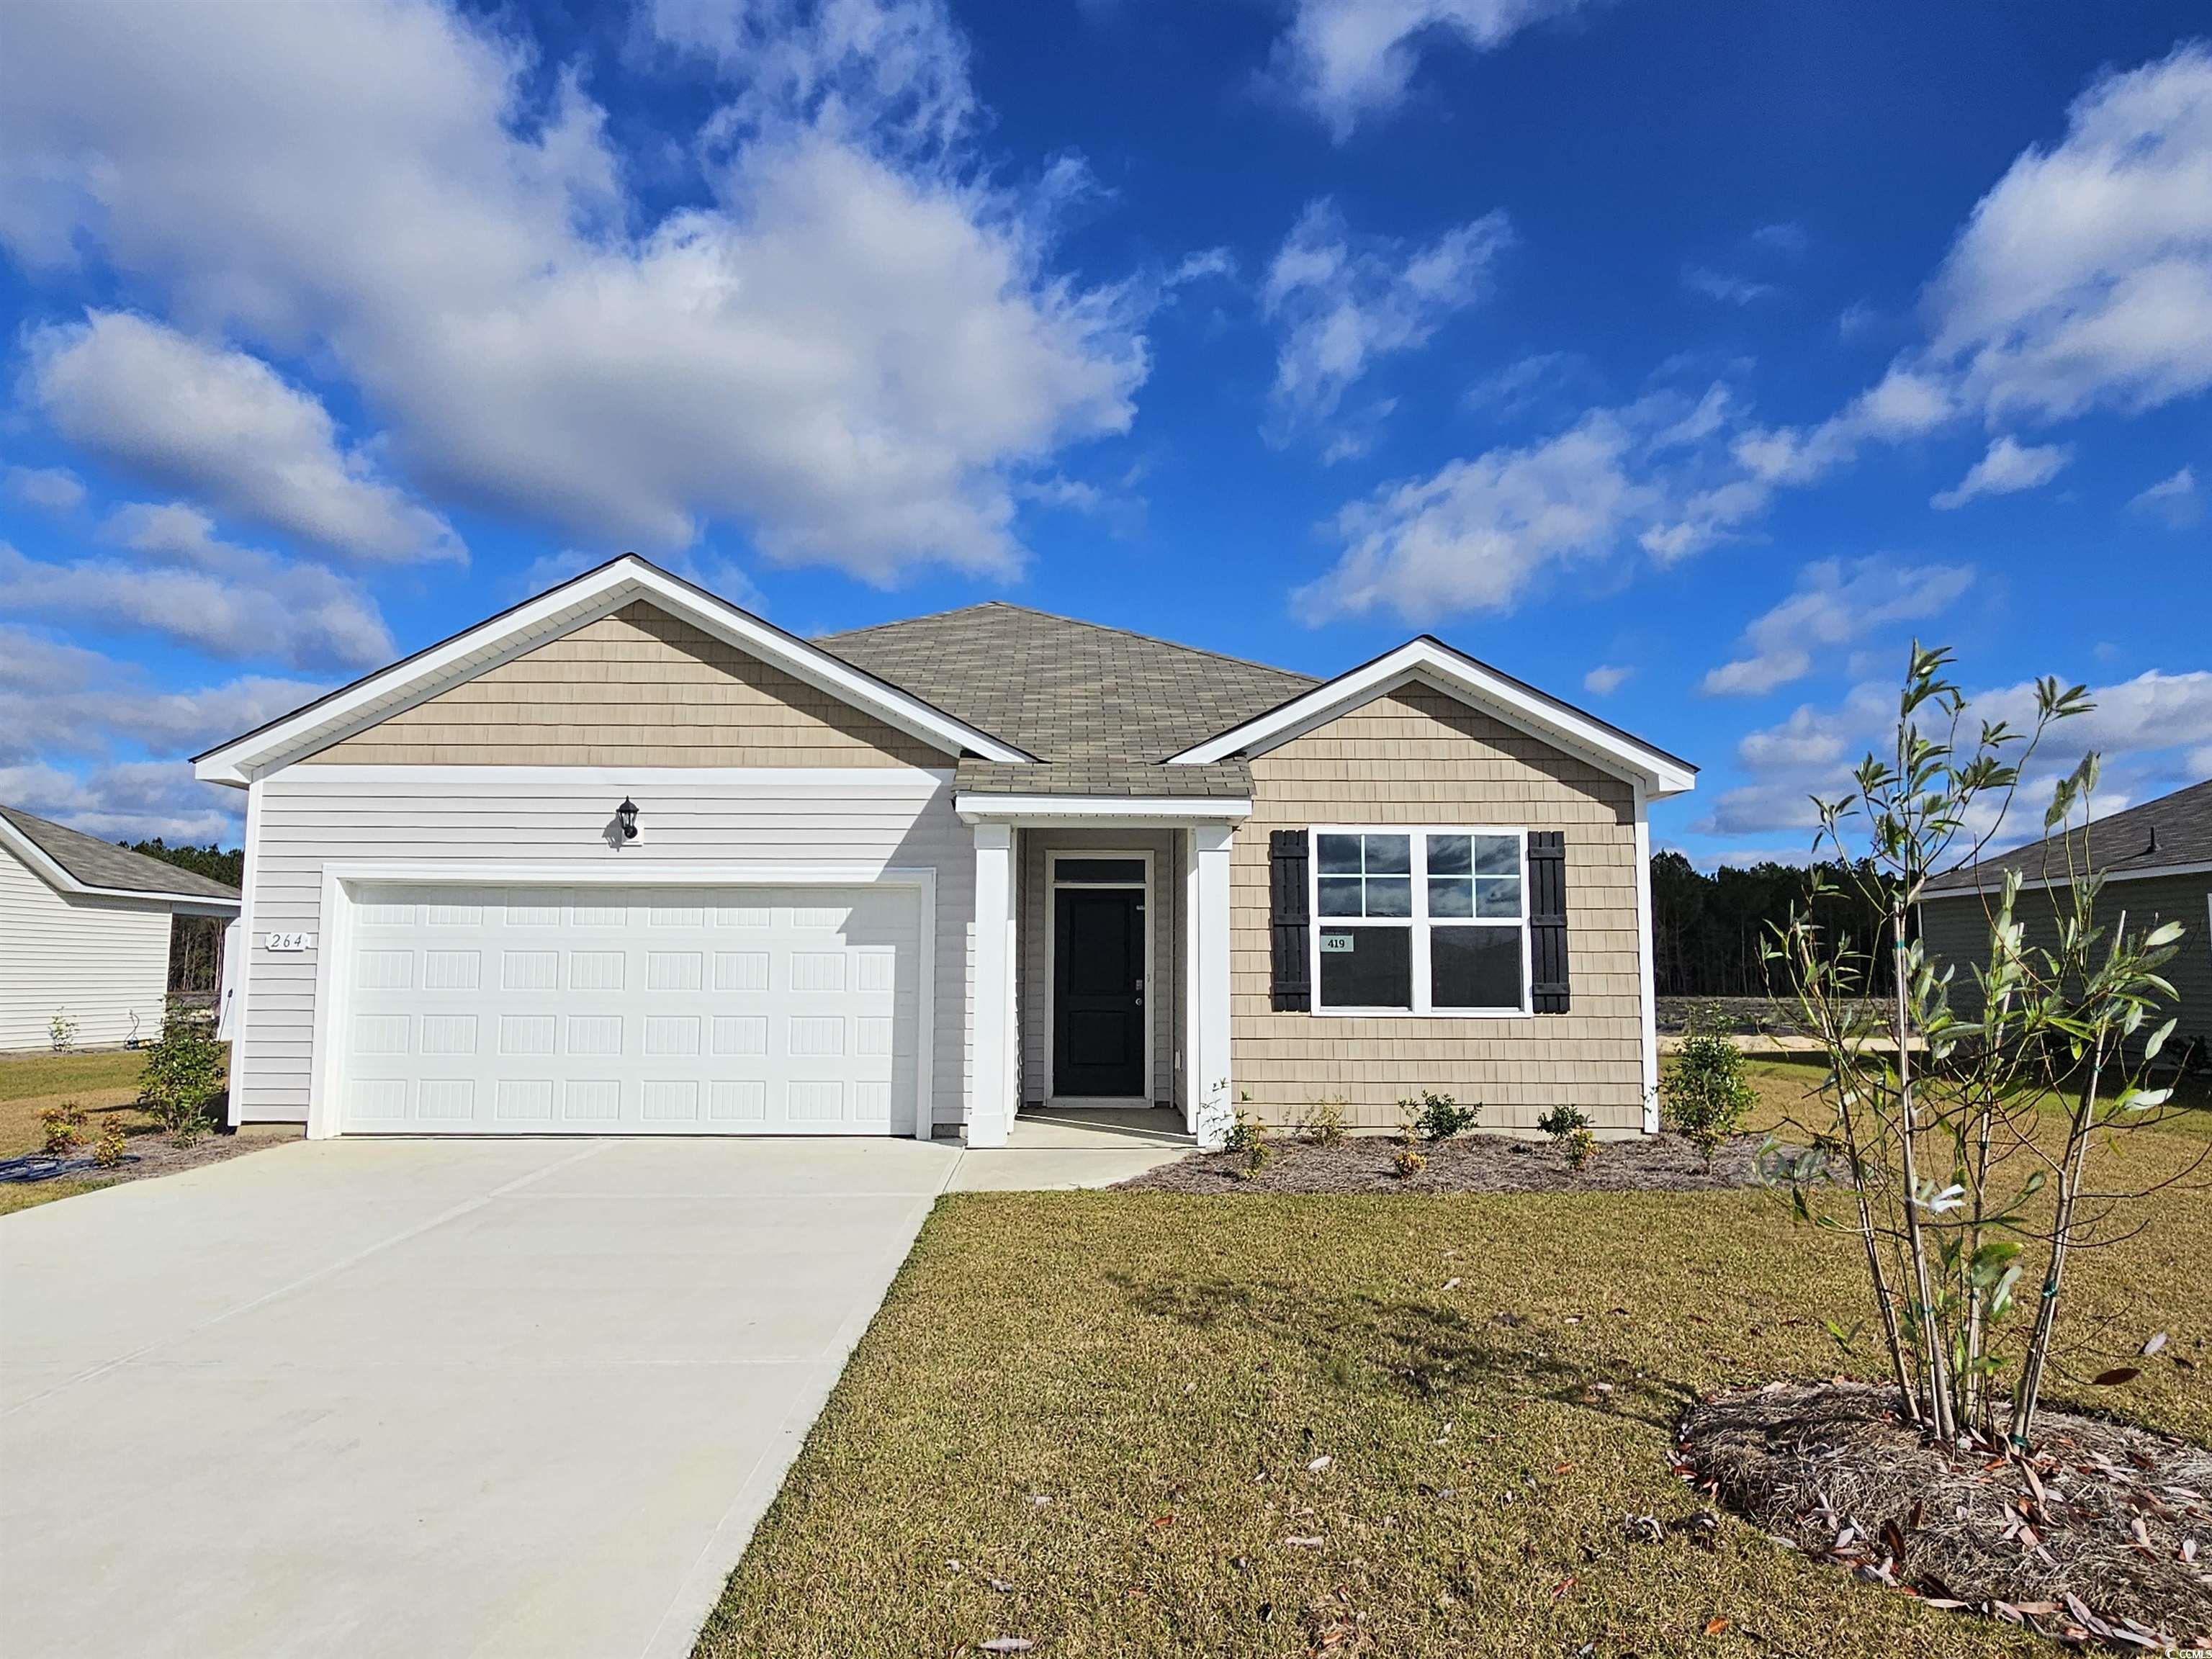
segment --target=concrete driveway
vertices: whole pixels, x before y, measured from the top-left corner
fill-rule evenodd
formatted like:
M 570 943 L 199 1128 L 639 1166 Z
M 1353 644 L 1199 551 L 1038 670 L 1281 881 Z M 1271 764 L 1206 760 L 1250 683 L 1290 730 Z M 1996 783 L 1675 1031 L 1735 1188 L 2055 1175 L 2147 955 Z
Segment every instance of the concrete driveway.
M 717 1140 L 307 1142 L 64 1201 L 0 1221 L 0 1649 L 19 1659 L 284 1655 L 611 1659 L 688 1653 L 695 1632 L 961 1152 L 906 1140 Z

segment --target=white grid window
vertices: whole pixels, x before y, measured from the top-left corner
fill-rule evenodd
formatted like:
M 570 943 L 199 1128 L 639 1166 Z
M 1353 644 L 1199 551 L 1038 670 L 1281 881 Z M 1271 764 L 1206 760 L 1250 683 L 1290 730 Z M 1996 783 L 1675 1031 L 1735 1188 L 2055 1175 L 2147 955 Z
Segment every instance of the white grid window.
M 1525 830 L 1454 826 L 1386 828 L 1329 826 L 1310 832 L 1313 1006 L 1323 1013 L 1511 1016 L 1529 1010 Z

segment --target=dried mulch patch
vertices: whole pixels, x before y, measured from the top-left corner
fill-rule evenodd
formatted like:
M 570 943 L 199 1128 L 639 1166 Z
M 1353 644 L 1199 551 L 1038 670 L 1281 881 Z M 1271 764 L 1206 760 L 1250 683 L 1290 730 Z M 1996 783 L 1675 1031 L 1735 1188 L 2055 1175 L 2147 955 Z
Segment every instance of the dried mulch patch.
M 1737 1136 L 1719 1149 L 1710 1170 L 1695 1146 L 1672 1133 L 1601 1143 L 1580 1172 L 1570 1168 L 1563 1153 L 1550 1143 L 1492 1134 L 1478 1134 L 1438 1142 L 1419 1142 L 1427 1167 L 1409 1176 L 1400 1176 L 1394 1164 L 1402 1145 L 1394 1138 L 1352 1135 L 1328 1146 L 1286 1138 L 1269 1142 L 1269 1158 L 1259 1170 L 1247 1172 L 1248 1159 L 1231 1152 L 1197 1152 L 1120 1183 L 1121 1188 L 1194 1193 L 1235 1191 L 1275 1194 L 1437 1193 L 1499 1193 L 1535 1191 L 1704 1191 L 1755 1186 L 1759 1137 Z
M 62 1156 L 37 1152 L 0 1160 L 0 1187 L 37 1186 L 51 1182 L 97 1181 L 106 1183 L 163 1176 L 217 1162 L 301 1137 L 303 1131 L 299 1126 L 255 1124 L 236 1130 L 214 1129 L 188 1145 L 179 1145 L 168 1137 L 149 1133 L 130 1136 L 121 1164 L 110 1169 L 99 1166 L 88 1146 Z
M 1986 1449 L 1935 1447 L 1899 1417 L 1893 1388 L 1837 1381 L 1784 1384 L 1718 1395 L 1689 1412 L 1680 1430 L 1680 1472 L 1749 1520 L 1812 1555 L 1943 1607 L 1976 1610 L 2066 1641 L 2152 1651 L 2212 1645 L 2212 1450 L 2112 1421 L 2051 1410 L 2040 1414 L 2036 1452 L 2022 1460 Z

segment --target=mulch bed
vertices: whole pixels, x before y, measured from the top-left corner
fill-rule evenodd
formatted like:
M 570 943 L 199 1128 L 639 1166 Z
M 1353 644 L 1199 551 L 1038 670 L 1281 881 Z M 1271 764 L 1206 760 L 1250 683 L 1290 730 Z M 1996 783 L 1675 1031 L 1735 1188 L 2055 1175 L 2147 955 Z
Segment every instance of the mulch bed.
M 1780 1384 L 1718 1396 L 1688 1413 L 1680 1431 L 1677 1465 L 1685 1476 L 1778 1539 L 1872 1583 L 1920 1595 L 1934 1606 L 1984 1613 L 2067 1642 L 2144 1651 L 2212 1646 L 2212 1450 L 2112 1421 L 2051 1410 L 2039 1415 L 2037 1449 L 2024 1460 L 1985 1449 L 1935 1447 L 1898 1416 L 1893 1388 L 1838 1381 Z
M 1563 1152 L 1548 1142 L 1478 1133 L 1446 1141 L 1418 1143 L 1429 1159 L 1424 1170 L 1401 1177 L 1393 1164 L 1402 1146 L 1395 1137 L 1350 1136 L 1330 1146 L 1285 1138 L 1269 1142 L 1270 1157 L 1261 1168 L 1248 1174 L 1245 1157 L 1230 1152 L 1197 1152 L 1120 1183 L 1120 1188 L 1188 1193 L 1328 1194 L 1388 1193 L 1496 1193 L 1546 1191 L 1708 1191 L 1756 1185 L 1759 1137 L 1735 1137 L 1719 1149 L 1710 1170 L 1695 1146 L 1672 1133 L 1601 1143 L 1580 1172 L 1569 1168 Z
M 146 1133 L 130 1138 L 122 1164 L 113 1168 L 100 1168 L 87 1149 L 61 1156 L 37 1153 L 0 1160 L 0 1185 L 28 1185 L 61 1179 L 99 1181 L 110 1183 L 173 1174 L 258 1150 L 297 1136 L 299 1131 L 270 1133 L 265 1126 L 251 1126 L 247 1132 L 212 1132 L 186 1146 L 178 1146 L 164 1136 Z

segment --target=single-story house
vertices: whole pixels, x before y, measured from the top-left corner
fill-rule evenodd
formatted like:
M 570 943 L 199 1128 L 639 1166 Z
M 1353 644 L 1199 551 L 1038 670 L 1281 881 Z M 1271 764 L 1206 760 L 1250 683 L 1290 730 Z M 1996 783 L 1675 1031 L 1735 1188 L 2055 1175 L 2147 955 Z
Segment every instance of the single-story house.
M 199 777 L 246 791 L 246 934 L 229 1098 L 236 1119 L 304 1121 L 309 1133 L 965 1134 L 972 1146 L 999 1145 L 1024 1103 L 1168 1105 L 1211 1142 L 1238 1105 L 1280 1123 L 1333 1097 L 1355 1125 L 1394 1124 L 1399 1098 L 1430 1088 L 1484 1103 L 1486 1123 L 1511 1128 L 1569 1102 L 1615 1136 L 1656 1127 L 1647 807 L 1693 786 L 1686 763 L 1426 636 L 1327 681 L 997 602 L 805 641 L 632 556 L 621 557 L 198 757 Z
M 240 895 L 228 885 L 11 807 L 0 806 L 0 1052 L 47 1048 L 53 1042 L 58 1019 L 64 1023 L 75 1045 L 110 1046 L 158 1036 L 173 984 L 173 938 L 179 917 L 231 919 L 240 912 Z
M 2176 1056 L 2192 1042 L 2199 1064 L 2212 1052 L 2212 781 L 2206 781 L 2040 842 L 1934 877 L 1924 885 L 1918 924 L 1930 958 L 1953 966 L 1952 1005 L 1970 1018 L 1978 1018 L 1981 1002 L 1972 969 L 1989 962 L 1989 925 L 2008 872 L 2017 871 L 2024 879 L 2014 912 L 2029 947 L 2055 948 L 2061 915 L 2070 915 L 2072 882 L 2092 873 L 2103 878 L 2092 914 L 2108 935 L 2124 921 L 2129 933 L 2143 932 L 2163 921 L 2179 921 L 2186 928 L 2177 955 L 2163 973 L 2176 990 L 2176 1002 L 2164 1012 L 2178 1020 L 2168 1049 Z

